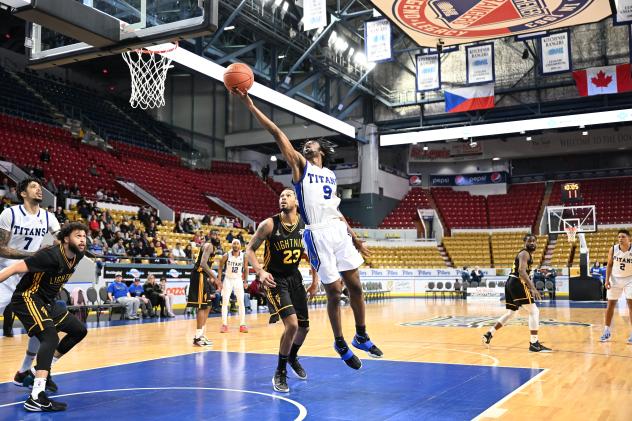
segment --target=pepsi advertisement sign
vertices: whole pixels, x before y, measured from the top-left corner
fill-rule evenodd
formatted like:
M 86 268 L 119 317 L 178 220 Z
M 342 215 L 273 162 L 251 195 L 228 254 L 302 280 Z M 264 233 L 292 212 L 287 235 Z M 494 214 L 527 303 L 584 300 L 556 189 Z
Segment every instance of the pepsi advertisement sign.
M 497 184 L 507 183 L 508 177 L 508 173 L 503 171 L 499 171 L 497 172 L 469 174 L 447 175 L 430 175 L 430 185 L 434 187 L 445 186 L 470 186 L 474 185 Z

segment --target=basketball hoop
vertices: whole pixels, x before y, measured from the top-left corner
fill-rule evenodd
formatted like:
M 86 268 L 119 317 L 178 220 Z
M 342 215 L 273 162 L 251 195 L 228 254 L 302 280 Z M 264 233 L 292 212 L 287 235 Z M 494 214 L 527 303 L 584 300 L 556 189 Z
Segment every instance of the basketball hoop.
M 567 238 L 569 243 L 574 243 L 576 240 L 577 233 L 578 231 L 578 227 L 574 226 L 568 226 L 564 227 L 565 232 L 566 230 Z
M 179 46 L 176 41 L 170 49 L 152 51 L 144 48 L 123 52 L 122 55 L 130 70 L 131 78 L 131 88 L 130 105 L 134 108 L 139 107 L 144 110 L 144 109 L 161 107 L 165 105 L 164 95 L 166 76 L 169 68 L 173 67 L 171 64 L 172 60 L 162 54 L 173 51 Z

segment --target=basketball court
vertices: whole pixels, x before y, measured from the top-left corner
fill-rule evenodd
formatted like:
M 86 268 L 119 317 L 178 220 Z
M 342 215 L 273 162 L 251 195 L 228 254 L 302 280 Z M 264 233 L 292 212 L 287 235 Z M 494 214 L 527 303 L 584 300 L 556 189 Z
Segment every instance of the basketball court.
M 353 229 L 376 253 L 360 269 L 366 301 L 366 330 L 385 355 L 376 360 L 357 350 L 364 366 L 351 371 L 333 350 L 333 337 L 323 296 L 310 306 L 310 330 L 299 356 L 309 378 L 288 375 L 289 393 L 276 393 L 272 387 L 283 323 L 269 324 L 268 309 L 255 309 L 247 314 L 248 333 L 239 333 L 236 314 L 229 317 L 230 333 L 220 334 L 221 320 L 216 313 L 207 320 L 206 333 L 213 346 L 194 348 L 195 318 L 183 311 L 191 268 L 116 257 L 83 271 L 91 276 L 70 283 L 78 288 L 103 287 L 119 272 L 129 281 L 154 273 L 167 276 L 176 300 L 176 318 L 124 320 L 88 317 L 88 336 L 54 367 L 53 375 L 60 391 L 49 395 L 68 404 L 67 411 L 51 414 L 27 413 L 22 405 L 29 391 L 10 382 L 23 358 L 29 337 L 18 323 L 11 337 L 0 337 L 0 420 L 116 419 L 199 420 L 226 418 L 244 420 L 529 420 L 632 420 L 632 336 L 626 300 L 619 300 L 614 315 L 612 341 L 600 342 L 604 321 L 603 281 L 591 276 L 592 263 L 605 260 L 620 230 L 632 227 L 627 193 L 616 199 L 617 187 L 584 180 L 614 178 L 632 196 L 627 155 L 632 144 L 627 125 L 632 119 L 632 95 L 575 104 L 567 98 L 545 110 L 543 92 L 575 85 L 572 78 L 526 88 L 529 98 L 516 96 L 525 80 L 516 73 L 545 75 L 543 37 L 565 34 L 578 25 L 601 25 L 613 32 L 599 40 L 608 66 L 608 44 L 623 27 L 632 41 L 632 21 L 617 22 L 616 6 L 606 1 L 550 2 L 503 2 L 480 19 L 479 1 L 415 1 L 323 2 L 325 24 L 302 36 L 309 1 L 230 1 L 0 0 L 9 14 L 26 22 L 24 72 L 7 68 L 60 113 L 92 125 L 95 117 L 52 101 L 31 72 L 67 72 L 68 80 L 92 66 L 125 81 L 125 102 L 105 99 L 130 120 L 143 121 L 139 109 L 174 130 L 166 136 L 188 137 L 186 158 L 159 144 L 174 161 L 193 170 L 190 174 L 172 168 L 157 176 L 169 160 L 134 149 L 115 149 L 149 162 L 142 168 L 133 160 L 107 163 L 118 138 L 111 134 L 123 118 L 95 134 L 97 152 L 83 153 L 114 185 L 160 212 L 169 242 L 193 240 L 176 231 L 176 214 L 192 217 L 227 212 L 246 223 L 257 225 L 258 194 L 246 208 L 234 191 L 229 201 L 212 191 L 215 176 L 233 188 L 229 175 L 262 171 L 255 158 L 264 156 L 266 166 L 283 159 L 272 139 L 222 85 L 244 88 L 273 118 L 276 112 L 297 148 L 308 138 L 325 137 L 357 159 L 352 165 L 338 161 L 336 173 L 352 215 L 363 222 Z M 489 347 L 480 339 L 504 312 L 505 283 L 528 232 L 537 235 L 538 249 L 533 268 L 544 268 L 538 284 L 539 340 L 554 353 L 529 352 L 529 319 L 525 310 L 495 334 Z M 447 88 L 474 90 L 456 94 L 457 109 L 490 97 L 494 107 L 494 91 L 480 94 L 490 82 L 511 111 L 487 116 L 480 108 L 464 108 L 462 119 L 437 112 L 436 104 L 450 101 L 421 83 L 423 62 L 437 63 L 437 85 L 451 74 L 439 67 L 460 43 L 482 50 L 451 65 L 451 73 L 467 68 L 467 77 L 448 81 Z M 398 32 L 389 44 L 414 65 L 394 60 L 359 60 L 341 34 L 368 39 L 367 25 L 382 18 Z M 470 66 L 489 46 L 494 67 L 494 45 L 511 43 L 514 59 L 500 56 L 504 76 L 476 82 Z M 200 162 L 218 157 L 246 166 L 207 175 Z M 570 152 L 586 145 L 586 151 L 622 165 L 608 169 L 612 174 Z M 272 31 L 298 19 L 297 31 L 264 39 L 247 32 L 247 25 Z M 389 90 L 380 83 L 402 72 L 418 84 L 410 91 Z M 20 144 L 0 152 L 3 169 L 28 165 L 10 154 L 28 149 Z M 342 306 L 344 334 L 351 339 L 356 326 L 349 303 Z M 138 128 L 126 132 L 158 144 L 160 133 Z M 606 214 L 599 190 L 609 188 L 616 215 Z M 481 266 L 486 279 L 474 285 L 460 276 Z M 193 199 L 185 185 L 196 182 L 202 206 L 184 208 Z M 398 198 L 386 203 L 384 187 L 397 177 Z M 509 200 L 510 184 L 524 185 L 524 202 Z M 103 90 L 95 77 L 95 95 L 124 92 L 113 83 Z M 274 175 L 287 186 L 291 171 L 285 162 Z M 578 135 L 555 150 L 548 147 L 573 129 Z M 199 121 L 213 121 L 211 134 L 195 132 Z M 516 223 L 493 222 L 500 218 L 531 212 Z M 112 207 L 131 218 L 139 207 Z M 611 54 L 618 66 L 629 57 L 617 50 Z M 377 151 L 389 148 L 387 164 L 381 165 Z M 61 176 L 75 171 L 68 154 Z M 588 126 L 602 137 L 588 143 Z M 564 166 L 565 153 L 582 164 Z M 334 58 L 318 68 L 324 50 Z M 279 193 L 264 177 L 266 194 Z M 195 112 L 197 103 L 212 104 L 205 112 Z M 398 68 L 377 74 L 383 62 Z M 220 134 L 215 128 L 216 119 L 225 122 Z M 550 169 L 534 161 L 547 158 Z M 381 212 L 381 222 L 366 215 Z M 406 160 L 407 174 L 396 167 Z M 195 90 L 209 94 L 202 102 Z M 532 160 L 521 166 L 522 153 Z M 431 34 L 430 25 L 445 25 Z M 391 217 L 403 208 L 406 217 Z M 189 132 L 175 122 L 187 121 Z M 26 112 L 10 118 L 30 118 Z M 222 237 L 232 227 L 222 225 Z M 302 266 L 305 284 L 309 272 Z

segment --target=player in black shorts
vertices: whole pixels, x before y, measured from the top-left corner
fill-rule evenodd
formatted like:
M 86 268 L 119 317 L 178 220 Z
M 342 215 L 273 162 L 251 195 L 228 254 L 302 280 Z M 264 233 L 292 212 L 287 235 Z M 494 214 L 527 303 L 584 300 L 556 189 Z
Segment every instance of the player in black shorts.
M 24 404 L 26 410 L 34 412 L 47 412 L 62 411 L 66 409 L 66 403 L 50 400 L 45 393 L 46 384 L 52 365 L 85 337 L 87 333 L 85 326 L 72 314 L 56 304 L 55 297 L 74 272 L 85 251 L 88 228 L 81 223 L 73 222 L 64 226 L 58 233 L 59 244 L 41 250 L 26 259 L 18 261 L 0 271 L 0 283 L 16 273 L 24 273 L 13 294 L 11 303 L 14 312 L 23 325 L 28 335 L 37 337 L 40 341 L 34 382 L 31 394 Z M 60 342 L 57 331 L 65 332 L 66 335 Z
M 193 341 L 193 345 L 198 346 L 211 346 L 213 342 L 204 336 L 206 323 L 212 305 L 211 296 L 212 293 L 210 281 L 214 283 L 219 290 L 220 284 L 217 278 L 211 269 L 214 257 L 214 246 L 209 242 L 204 243 L 199 251 L 194 267 L 191 273 L 187 302 L 187 306 L 197 308 L 196 331 Z
M 284 325 L 284 332 L 281 338 L 277 368 L 272 381 L 274 390 L 280 392 L 289 392 L 287 381 L 287 362 L 299 379 L 306 379 L 307 375 L 296 356 L 309 330 L 309 324 L 306 292 L 298 266 L 304 254 L 302 235 L 304 224 L 297 213 L 297 199 L 293 190 L 286 189 L 281 192 L 279 203 L 281 209 L 280 213 L 262 222 L 248 245 L 246 251 L 249 261 L 266 290 L 266 296 L 271 315 L 271 323 L 282 318 Z M 312 283 L 307 290 L 311 297 L 316 293 L 318 279 L 316 272 L 312 269 Z M 255 253 L 260 245 L 265 242 L 264 265 L 260 266 Z
M 539 318 L 539 311 L 535 303 L 535 299 L 540 300 L 541 297 L 530 277 L 531 267 L 533 262 L 532 254 L 536 249 L 537 245 L 536 243 L 537 239 L 535 235 L 527 234 L 524 238 L 524 248 L 520 250 L 515 259 L 512 269 L 505 286 L 505 296 L 507 313 L 500 318 L 497 322 L 483 337 L 483 342 L 488 345 L 490 344 L 493 334 L 509 321 L 516 313 L 520 307 L 525 308 L 529 313 L 530 342 L 529 351 L 534 352 L 551 352 L 551 349 L 542 345 L 538 340 Z

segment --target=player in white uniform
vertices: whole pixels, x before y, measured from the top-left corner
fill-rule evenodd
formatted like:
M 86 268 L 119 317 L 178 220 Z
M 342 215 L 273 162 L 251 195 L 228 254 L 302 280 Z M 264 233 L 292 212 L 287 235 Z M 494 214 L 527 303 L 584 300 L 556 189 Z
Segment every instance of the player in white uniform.
M 222 257 L 219 267 L 219 277 L 221 280 L 222 274 L 222 270 L 224 267 L 224 277 L 222 280 L 222 289 L 221 293 L 222 299 L 222 307 L 221 311 L 223 323 L 220 332 L 223 333 L 228 333 L 228 311 L 231 293 L 234 293 L 237 299 L 240 322 L 240 333 L 247 333 L 248 331 L 245 320 L 244 287 L 247 277 L 247 272 L 248 268 L 245 255 L 241 250 L 242 245 L 239 239 L 234 239 L 231 244 L 231 250 Z
M 30 256 L 39 249 L 46 234 L 50 233 L 55 237 L 60 228 L 59 223 L 54 215 L 39 206 L 43 198 L 40 180 L 33 178 L 27 178 L 19 183 L 17 193 L 23 203 L 6 209 L 0 215 L 0 270 L 6 268 L 16 261 Z M 22 366 L 16 374 L 13 383 L 20 386 L 27 386 L 33 378 L 31 371 L 31 366 L 39 348 L 39 340 L 34 336 L 29 339 L 28 348 Z M 9 303 L 21 276 L 15 275 L 0 284 L 0 313 L 4 312 Z M 51 381 L 47 385 L 47 389 L 54 392 L 58 389 L 55 383 Z
M 304 144 L 302 154 L 295 150 L 286 135 L 256 107 L 248 95 L 238 90 L 234 90 L 255 117 L 274 137 L 286 161 L 292 169 L 294 185 L 299 205 L 299 211 L 306 225 L 303 238 L 312 267 L 316 269 L 327 294 L 327 309 L 335 339 L 334 348 L 349 367 L 359 369 L 362 363 L 353 353 L 344 339 L 341 323 L 340 302 L 344 283 L 349 292 L 349 297 L 355 320 L 356 333 L 352 343 L 356 348 L 366 351 L 373 358 L 382 358 L 383 352 L 373 344 L 366 332 L 364 298 L 358 269 L 363 262 L 362 255 L 370 255 L 368 248 L 353 232 L 338 209 L 341 200 L 336 194 L 336 177 L 332 170 L 324 167 L 324 161 L 333 150 L 320 140 L 309 141 Z
M 618 244 L 616 244 L 609 250 L 608 262 L 606 272 L 605 286 L 607 290 L 607 298 L 608 302 L 605 317 L 605 324 L 604 331 L 600 339 L 601 343 L 611 340 L 611 333 L 610 329 L 615 309 L 618 301 L 621 295 L 625 294 L 630 316 L 632 316 L 632 249 L 630 233 L 628 230 L 622 229 L 618 231 Z M 628 344 L 632 344 L 632 334 L 628 340 Z

